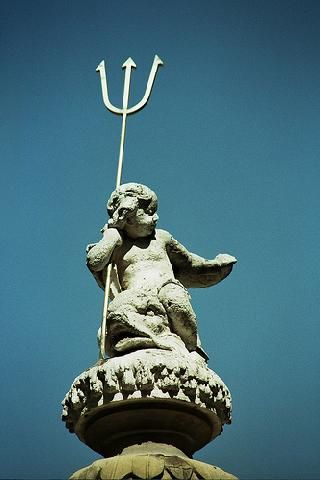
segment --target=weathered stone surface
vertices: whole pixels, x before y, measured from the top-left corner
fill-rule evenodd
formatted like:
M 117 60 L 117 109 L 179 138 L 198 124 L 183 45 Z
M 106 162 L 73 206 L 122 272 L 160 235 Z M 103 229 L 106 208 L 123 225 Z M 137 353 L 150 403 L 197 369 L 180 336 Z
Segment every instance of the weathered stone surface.
M 161 399 L 173 399 L 194 404 L 200 407 L 208 409 L 218 416 L 222 425 L 231 422 L 231 396 L 229 390 L 218 375 L 208 368 L 202 357 L 195 352 L 190 353 L 185 349 L 184 354 L 177 355 L 169 351 L 153 349 L 145 349 L 107 360 L 101 365 L 97 365 L 85 371 L 75 379 L 63 402 L 63 413 L 62 418 L 66 423 L 68 429 L 73 432 L 79 419 L 91 409 L 114 402 L 125 400 L 142 398 Z
M 187 288 L 212 286 L 224 279 L 231 271 L 237 259 L 229 254 L 220 254 L 210 261 L 190 252 L 166 231 L 157 229 L 157 197 L 147 186 L 132 183 L 122 185 L 111 195 L 107 206 L 110 219 L 102 230 L 103 238 L 96 244 L 87 247 L 87 265 L 101 288 L 105 288 L 111 278 L 111 288 L 106 288 L 105 299 L 111 298 L 111 303 L 105 302 L 103 320 L 100 335 L 100 361 L 75 379 L 63 402 L 63 419 L 67 428 L 89 447 L 106 457 L 73 474 L 72 479 L 122 479 L 126 478 L 199 479 L 236 479 L 220 469 L 188 458 L 221 433 L 224 424 L 231 422 L 231 397 L 228 389 L 219 376 L 207 367 L 207 357 L 201 346 L 197 330 L 197 321 Z M 110 358 L 104 361 L 106 351 Z
M 166 231 L 155 228 L 158 218 L 157 211 L 157 198 L 154 192 L 144 185 L 129 182 L 120 186 L 111 196 L 108 202 L 108 212 L 111 218 L 102 230 L 103 238 L 96 244 L 90 244 L 87 249 L 87 264 L 100 286 L 104 289 L 108 266 L 111 262 L 114 266 L 110 292 L 115 298 L 110 305 L 107 323 L 105 348 L 109 356 L 121 355 L 133 349 L 154 348 L 174 350 L 173 338 L 183 343 L 189 351 L 201 350 L 197 330 L 197 322 L 186 287 L 209 287 L 223 280 L 231 271 L 236 258 L 227 254 L 219 254 L 212 260 L 207 260 L 189 251 Z M 166 341 L 171 334 L 171 340 Z

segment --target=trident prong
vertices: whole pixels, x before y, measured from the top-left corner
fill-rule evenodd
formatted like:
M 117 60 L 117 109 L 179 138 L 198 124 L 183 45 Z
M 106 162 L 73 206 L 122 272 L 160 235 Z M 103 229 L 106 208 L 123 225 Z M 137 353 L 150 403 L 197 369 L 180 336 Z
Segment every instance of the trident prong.
M 121 115 L 126 112 L 127 115 L 135 113 L 140 110 L 145 106 L 149 99 L 157 71 L 159 67 L 163 65 L 163 62 L 158 55 L 155 55 L 149 76 L 148 78 L 146 90 L 144 95 L 140 102 L 139 102 L 134 106 L 128 109 L 128 103 L 125 108 L 123 101 L 123 109 L 114 106 L 109 99 L 106 74 L 105 61 L 101 61 L 96 70 L 100 75 L 101 84 L 103 100 L 105 105 L 107 109 L 116 114 Z M 127 78 L 129 87 L 131 72 L 131 68 L 136 68 L 134 61 L 129 57 L 124 63 L 122 67 L 126 69 L 125 76 L 125 85 L 126 87 L 126 78 Z M 124 95 L 125 93 L 125 87 L 124 88 Z
M 142 109 L 147 103 L 151 93 L 158 67 L 163 65 L 163 62 L 158 55 L 155 55 L 148 79 L 145 93 L 142 99 L 134 106 L 128 109 L 131 72 L 132 68 L 136 68 L 136 65 L 130 56 L 122 65 L 125 70 L 123 97 L 123 109 L 113 106 L 109 99 L 105 64 L 104 60 L 100 62 L 96 70 L 100 75 L 103 100 L 107 109 L 114 113 L 122 116 L 122 124 L 117 175 L 116 180 L 116 188 L 120 187 L 122 173 L 124 146 L 126 123 L 126 116 L 135 113 Z M 105 357 L 105 349 L 106 321 L 108 312 L 109 296 L 111 284 L 111 276 L 113 264 L 109 263 L 107 270 L 103 308 L 101 326 L 101 332 L 99 350 L 99 357 L 100 361 L 103 361 Z

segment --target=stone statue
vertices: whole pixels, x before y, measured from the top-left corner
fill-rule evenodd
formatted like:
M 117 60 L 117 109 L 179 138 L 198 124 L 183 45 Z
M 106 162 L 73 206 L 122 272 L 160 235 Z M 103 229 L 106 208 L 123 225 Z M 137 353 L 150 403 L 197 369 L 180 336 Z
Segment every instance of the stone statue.
M 157 215 L 157 195 L 146 186 L 135 183 L 128 183 L 120 186 L 111 194 L 107 207 L 110 218 L 107 224 L 102 228 L 103 238 L 96 244 L 92 244 L 87 247 L 87 265 L 100 286 L 104 289 L 107 266 L 111 261 L 114 266 L 111 289 L 113 300 L 110 305 L 107 320 L 106 350 L 110 357 L 122 355 L 126 352 L 147 348 L 158 348 L 166 350 L 181 350 L 186 349 L 190 352 L 196 351 L 205 358 L 197 332 L 196 316 L 191 305 L 187 287 L 209 287 L 223 280 L 231 271 L 236 258 L 227 254 L 219 254 L 212 260 L 207 260 L 189 251 L 165 230 L 156 229 Z
M 174 478 L 235 479 L 236 477 L 212 466 L 193 460 L 191 455 L 222 433 L 223 425 L 231 423 L 231 395 L 223 380 L 207 366 L 208 357 L 202 349 L 197 330 L 196 316 L 191 305 L 187 287 L 210 287 L 224 279 L 231 271 L 237 259 L 229 254 L 220 254 L 210 261 L 190 252 L 166 231 L 157 228 L 157 195 L 145 185 L 129 183 L 119 186 L 110 196 L 107 207 L 110 218 L 102 230 L 103 237 L 100 241 L 87 247 L 87 263 L 99 286 L 103 289 L 111 277 L 111 288 L 105 292 L 111 299 L 105 318 L 106 332 L 100 335 L 99 344 L 104 346 L 110 358 L 100 358 L 97 363 L 80 374 L 74 381 L 63 402 L 63 420 L 70 432 L 75 432 L 80 440 L 106 458 L 76 472 L 71 478 L 79 480 L 104 478 L 117 479 L 136 477 L 143 478 Z
M 99 360 L 75 378 L 63 401 L 62 419 L 70 432 L 75 433 L 80 440 L 105 458 L 74 473 L 69 480 L 102 479 L 118 480 L 132 478 L 149 479 L 153 478 L 170 479 L 237 480 L 234 476 L 218 468 L 193 459 L 193 454 L 222 433 L 224 424 L 231 424 L 232 403 L 231 394 L 221 378 L 207 366 L 208 357 L 202 349 L 197 330 L 197 322 L 187 289 L 193 287 L 208 287 L 216 284 L 229 275 L 237 259 L 229 254 L 220 254 L 210 261 L 190 252 L 167 232 L 156 228 L 158 218 L 156 194 L 146 186 L 135 183 L 121 184 L 125 132 L 127 115 L 141 110 L 148 101 L 157 70 L 164 63 L 156 54 L 150 73 L 145 94 L 135 106 L 128 108 L 131 69 L 137 67 L 130 57 L 123 65 L 125 72 L 122 109 L 112 105 L 108 97 L 107 80 L 104 60 L 96 68 L 100 75 L 104 104 L 111 112 L 122 116 L 122 124 L 116 187 L 106 205 L 110 218 L 102 230 L 102 240 L 87 247 L 87 264 L 98 284 L 105 292 L 99 342 Z

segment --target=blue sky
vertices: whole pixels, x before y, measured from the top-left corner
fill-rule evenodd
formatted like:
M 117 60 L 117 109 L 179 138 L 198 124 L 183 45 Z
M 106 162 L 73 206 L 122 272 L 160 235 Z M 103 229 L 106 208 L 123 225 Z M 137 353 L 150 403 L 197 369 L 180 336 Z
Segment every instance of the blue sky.
M 123 79 L 122 63 L 131 55 L 138 67 L 132 75 L 131 106 L 142 97 L 154 55 L 158 54 L 166 64 L 158 73 L 150 101 L 144 110 L 128 119 L 123 181 L 145 182 L 159 195 L 159 227 L 166 229 L 192 251 L 212 259 L 219 251 L 234 254 L 240 261 L 229 278 L 213 288 L 191 291 L 203 344 L 210 357 L 209 366 L 222 377 L 233 393 L 233 425 L 226 426 L 222 436 L 196 454 L 197 459 L 213 463 L 245 479 L 316 479 L 320 478 L 319 441 L 319 237 L 320 3 L 315 1 L 96 1 L 1 1 L 0 29 L 1 87 L 1 167 L 0 188 L 2 219 L 1 357 L 2 361 L 0 478 L 29 479 L 62 479 L 99 457 L 68 432 L 60 420 L 60 403 L 75 376 L 97 361 L 96 332 L 100 319 L 102 295 L 85 266 L 85 245 L 100 239 L 100 229 L 106 221 L 105 203 L 115 183 L 121 120 L 104 109 L 96 67 L 103 58 L 107 64 L 111 102 L 121 106 Z

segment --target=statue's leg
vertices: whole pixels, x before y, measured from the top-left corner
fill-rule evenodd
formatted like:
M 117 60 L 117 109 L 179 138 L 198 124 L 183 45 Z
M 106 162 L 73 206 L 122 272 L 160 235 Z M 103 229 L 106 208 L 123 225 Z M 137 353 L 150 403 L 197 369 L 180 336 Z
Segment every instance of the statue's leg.
M 189 351 L 194 351 L 197 346 L 197 331 L 196 316 L 190 302 L 190 297 L 187 291 L 181 286 L 174 283 L 167 283 L 159 290 L 159 299 L 165 308 L 171 324 L 172 331 L 182 339 Z

